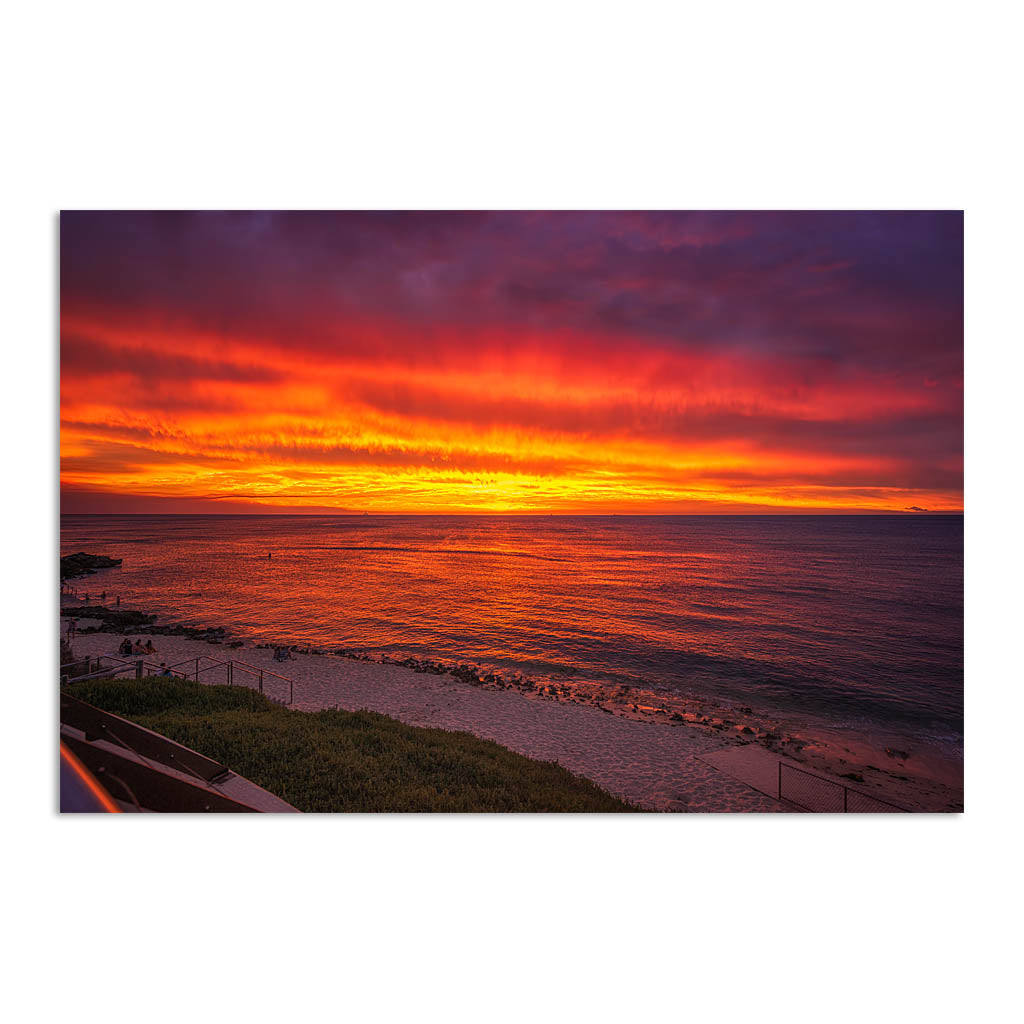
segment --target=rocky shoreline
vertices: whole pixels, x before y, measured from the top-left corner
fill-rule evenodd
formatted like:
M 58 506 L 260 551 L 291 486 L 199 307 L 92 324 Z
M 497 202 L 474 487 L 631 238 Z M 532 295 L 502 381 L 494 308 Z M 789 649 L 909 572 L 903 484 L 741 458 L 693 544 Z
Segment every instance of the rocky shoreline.
M 263 651 L 281 647 L 296 655 L 346 659 L 373 664 L 398 666 L 419 674 L 450 677 L 476 689 L 514 691 L 528 699 L 588 706 L 617 717 L 657 725 L 695 729 L 725 746 L 757 744 L 774 754 L 782 755 L 874 791 L 912 800 L 921 782 L 927 790 L 947 788 L 938 783 L 931 785 L 906 765 L 913 755 L 905 750 L 885 751 L 894 764 L 880 767 L 859 751 L 823 744 L 818 737 L 802 735 L 779 719 L 757 714 L 748 706 L 726 707 L 699 698 L 668 695 L 622 685 L 575 681 L 570 684 L 531 678 L 517 672 L 499 672 L 466 662 L 447 663 L 433 658 L 399 657 L 339 646 L 327 647 L 271 642 L 249 642 L 233 637 L 226 628 L 158 623 L 156 614 L 86 605 L 62 608 L 61 615 L 97 619 L 100 624 L 79 629 L 79 633 L 147 634 L 186 638 L 236 649 L 249 646 Z M 963 802 L 950 793 L 946 809 L 959 809 Z
M 119 558 L 113 558 L 109 556 L 88 554 L 84 552 L 80 552 L 60 558 L 60 579 L 62 583 L 68 580 L 80 578 L 93 574 L 102 569 L 111 568 L 121 565 L 123 560 Z
M 821 735 L 804 734 L 781 717 L 755 713 L 751 707 L 722 705 L 703 698 L 661 693 L 638 687 L 605 682 L 574 680 L 570 683 L 534 678 L 515 672 L 496 671 L 477 664 L 410 656 L 400 657 L 341 646 L 321 647 L 283 642 L 247 642 L 259 650 L 282 648 L 296 655 L 336 658 L 403 668 L 419 674 L 451 678 L 476 689 L 514 691 L 527 699 L 590 707 L 616 717 L 649 724 L 692 729 L 726 746 L 757 744 L 768 751 L 872 790 L 913 801 L 918 790 L 946 793 L 947 810 L 962 809 L 962 798 L 942 783 L 932 779 L 912 751 L 894 747 L 854 749 L 841 738 L 826 742 Z M 182 638 L 237 649 L 248 645 L 224 627 L 158 623 L 158 616 L 138 610 L 77 603 L 61 607 L 61 617 L 92 620 L 99 624 L 76 627 L 76 634 L 113 633 L 128 636 L 142 634 Z M 80 552 L 61 559 L 62 581 L 73 577 L 64 573 L 87 575 L 122 564 L 120 559 Z M 872 762 L 884 758 L 892 762 L 882 767 Z
M 92 619 L 101 621 L 99 626 L 81 626 L 76 628 L 76 634 L 83 635 L 93 633 L 116 633 L 122 635 L 150 635 L 181 636 L 213 643 L 223 642 L 228 634 L 224 627 L 191 627 L 178 624 L 172 625 L 157 624 L 157 615 L 134 610 L 109 609 L 104 605 L 61 606 L 61 618 Z
M 257 649 L 283 648 L 294 654 L 335 657 L 376 664 L 395 665 L 417 673 L 439 676 L 447 675 L 474 687 L 517 691 L 533 698 L 592 705 L 608 713 L 629 717 L 697 726 L 719 734 L 733 731 L 750 741 L 756 741 L 791 756 L 808 745 L 798 737 L 782 735 L 777 726 L 757 726 L 744 718 L 753 711 L 746 707 L 738 709 L 738 717 L 729 717 L 727 710 L 718 713 L 703 701 L 676 697 L 669 698 L 627 687 L 575 682 L 572 686 L 534 679 L 517 672 L 501 674 L 467 662 L 448 663 L 430 658 L 397 657 L 338 646 L 327 648 L 294 644 L 261 642 L 250 645 Z M 101 605 L 62 606 L 61 616 L 100 620 L 100 625 L 80 627 L 75 631 L 81 635 L 95 633 L 178 636 L 236 648 L 245 646 L 245 641 L 234 639 L 225 627 L 213 627 L 159 624 L 156 615 L 134 610 L 111 609 Z

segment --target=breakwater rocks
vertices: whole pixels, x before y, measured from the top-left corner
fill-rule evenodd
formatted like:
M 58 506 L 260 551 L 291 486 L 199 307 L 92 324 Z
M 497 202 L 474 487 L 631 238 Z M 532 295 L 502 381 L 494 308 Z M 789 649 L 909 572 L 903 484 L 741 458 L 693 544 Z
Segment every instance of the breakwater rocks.
M 394 656 L 345 647 L 323 647 L 277 641 L 253 643 L 255 649 L 285 649 L 293 654 L 340 657 L 362 662 L 400 666 L 422 674 L 448 676 L 473 687 L 517 691 L 532 698 L 587 705 L 604 712 L 651 723 L 695 727 L 714 734 L 727 744 L 757 743 L 774 752 L 784 753 L 799 760 L 807 742 L 796 736 L 782 734 L 777 723 L 758 720 L 749 707 L 725 709 L 696 698 L 664 695 L 619 684 L 574 679 L 571 684 L 549 679 L 534 679 L 514 671 L 503 673 L 465 662 L 447 663 L 430 658 Z M 238 648 L 246 643 L 233 637 L 224 628 L 156 624 L 156 616 L 140 612 L 94 606 L 62 608 L 62 616 L 101 619 L 101 625 L 79 629 L 79 633 L 147 634 L 183 637 Z
M 122 632 L 126 629 L 150 625 L 156 620 L 156 616 L 133 610 L 110 609 L 104 606 L 87 605 L 79 606 L 61 607 L 61 617 L 69 618 L 101 619 L 102 625 L 79 630 L 79 632 Z
M 61 582 L 93 574 L 100 569 L 111 568 L 122 564 L 122 559 L 79 552 L 71 555 L 60 557 L 60 576 Z
M 195 627 L 180 625 L 156 624 L 157 616 L 134 610 L 110 609 L 103 606 L 87 605 L 61 608 L 61 616 L 67 618 L 99 619 L 102 625 L 77 629 L 78 634 L 106 632 L 124 634 L 143 634 L 186 637 L 213 643 L 222 643 L 228 632 L 223 627 Z
M 695 699 L 662 696 L 621 685 L 574 681 L 570 684 L 544 679 L 534 679 L 517 672 L 497 673 L 472 664 L 460 663 L 450 664 L 424 658 L 377 655 L 341 647 L 328 650 L 291 646 L 292 652 L 307 654 L 329 654 L 354 660 L 401 666 L 422 674 L 447 675 L 472 686 L 516 691 L 544 699 L 590 705 L 612 714 L 622 714 L 650 722 L 660 721 L 699 727 L 722 734 L 723 738 L 740 742 L 758 742 L 767 747 L 792 752 L 803 748 L 804 742 L 794 737 L 783 737 L 774 723 L 759 723 L 753 727 L 754 719 L 737 721 Z M 751 708 L 741 708 L 742 712 L 751 713 Z
M 430 659 L 410 657 L 399 658 L 387 655 L 375 656 L 345 648 L 334 648 L 330 652 L 293 646 L 292 650 L 301 653 L 329 654 L 354 660 L 402 666 L 420 674 L 449 675 L 473 686 L 490 686 L 502 689 L 514 689 L 531 690 L 553 696 L 561 692 L 568 697 L 571 691 L 566 687 L 560 687 L 556 684 L 537 683 L 515 672 L 507 677 L 493 672 L 488 672 L 477 666 L 463 663 L 449 664 Z
M 514 672 L 504 675 L 467 663 L 447 664 L 431 659 L 382 655 L 377 657 L 343 648 L 325 651 L 295 647 L 301 653 L 327 653 L 363 661 L 399 665 L 420 673 L 450 676 L 472 686 L 516 691 L 537 698 L 592 706 L 604 712 L 654 723 L 659 721 L 678 726 L 696 727 L 715 734 L 728 744 L 758 743 L 771 751 L 800 759 L 807 742 L 797 736 L 783 735 L 776 723 L 756 720 L 750 707 L 738 708 L 743 716 L 736 718 L 695 698 L 669 697 L 621 685 L 574 681 L 571 685 L 550 680 L 536 679 Z

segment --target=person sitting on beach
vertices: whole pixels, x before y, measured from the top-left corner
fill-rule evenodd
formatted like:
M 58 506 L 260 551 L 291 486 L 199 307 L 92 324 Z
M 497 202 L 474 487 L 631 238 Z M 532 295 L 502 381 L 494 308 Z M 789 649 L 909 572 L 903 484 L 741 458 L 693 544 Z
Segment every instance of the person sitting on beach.
M 136 655 L 142 655 L 144 652 L 140 641 L 137 639 L 134 644 L 132 653 Z
M 161 663 L 160 668 L 159 676 L 164 677 L 168 677 L 172 676 L 171 670 L 167 667 L 166 663 Z
M 151 654 L 155 653 L 155 648 L 151 640 L 147 640 L 147 642 L 144 648 L 144 653 Z
M 130 656 L 132 652 L 132 648 L 131 641 L 126 637 L 121 644 L 119 648 L 119 653 L 123 656 Z

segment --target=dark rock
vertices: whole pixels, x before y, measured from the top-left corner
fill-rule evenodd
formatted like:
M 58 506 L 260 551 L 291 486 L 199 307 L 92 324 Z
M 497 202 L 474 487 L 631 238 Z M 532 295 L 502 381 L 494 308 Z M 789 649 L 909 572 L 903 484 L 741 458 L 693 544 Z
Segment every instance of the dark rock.
M 126 627 L 144 626 L 155 622 L 156 616 L 133 610 L 109 609 L 103 606 L 89 606 L 85 608 L 62 608 L 60 614 L 64 617 L 100 619 L 104 626 L 96 631 L 106 631 L 123 632 Z
M 73 579 L 92 574 L 99 569 L 115 567 L 122 564 L 122 559 L 115 559 L 108 556 L 87 554 L 82 552 L 60 558 L 60 578 L 62 582 L 68 579 Z

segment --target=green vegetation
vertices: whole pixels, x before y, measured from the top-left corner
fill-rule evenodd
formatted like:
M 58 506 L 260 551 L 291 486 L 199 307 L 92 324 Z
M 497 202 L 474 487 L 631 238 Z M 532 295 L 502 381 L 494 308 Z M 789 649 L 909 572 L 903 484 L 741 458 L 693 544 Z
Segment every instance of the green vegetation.
M 117 679 L 88 680 L 68 686 L 68 692 L 90 704 L 134 721 L 207 755 L 304 811 L 499 812 L 617 812 L 636 809 L 554 763 L 533 760 L 470 734 L 409 726 L 377 713 L 333 710 L 306 712 L 287 710 L 246 687 L 206 686 L 183 680 L 153 677 L 141 681 Z

